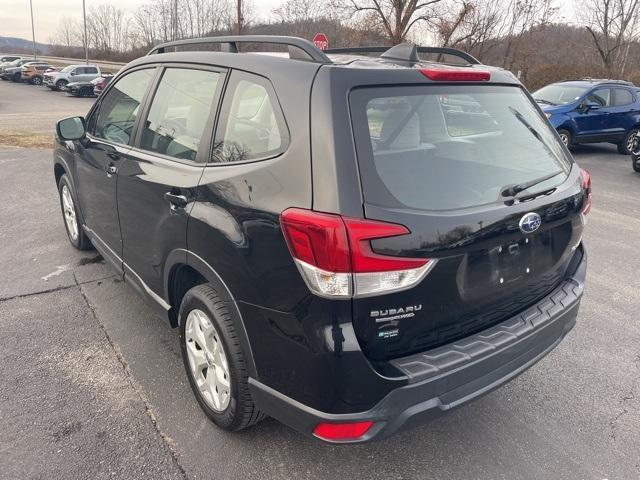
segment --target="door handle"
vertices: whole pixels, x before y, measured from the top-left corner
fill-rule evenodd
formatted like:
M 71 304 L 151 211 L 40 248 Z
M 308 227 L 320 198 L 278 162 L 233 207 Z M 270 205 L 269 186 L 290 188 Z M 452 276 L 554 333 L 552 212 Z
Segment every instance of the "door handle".
M 165 200 L 167 200 L 170 204 L 172 209 L 180 208 L 184 208 L 188 205 L 188 200 L 186 196 L 181 194 L 177 194 L 170 192 L 166 192 L 164 195 Z

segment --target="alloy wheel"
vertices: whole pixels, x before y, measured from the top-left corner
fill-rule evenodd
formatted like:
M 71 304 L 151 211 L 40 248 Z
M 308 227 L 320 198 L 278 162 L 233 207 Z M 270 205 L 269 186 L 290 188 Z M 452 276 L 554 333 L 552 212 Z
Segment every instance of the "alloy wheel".
M 74 203 L 69 189 L 67 185 L 63 185 L 62 190 L 62 198 L 63 212 L 65 221 L 69 235 L 74 242 L 77 240 L 79 231 L 78 232 L 78 227 L 76 213 Z
M 565 146 L 569 147 L 569 139 L 568 135 L 564 133 L 560 133 L 559 135 L 561 140 Z
M 187 316 L 185 328 L 185 341 L 190 370 L 194 380 L 206 404 L 216 412 L 223 412 L 229 404 L 231 395 L 230 377 L 228 361 L 219 335 L 211 320 L 204 312 L 198 309 L 193 309 Z
M 639 132 L 636 130 L 632 132 L 629 136 L 628 134 L 626 147 L 628 152 L 632 152 L 634 150 L 636 141 L 637 141 L 637 137 Z

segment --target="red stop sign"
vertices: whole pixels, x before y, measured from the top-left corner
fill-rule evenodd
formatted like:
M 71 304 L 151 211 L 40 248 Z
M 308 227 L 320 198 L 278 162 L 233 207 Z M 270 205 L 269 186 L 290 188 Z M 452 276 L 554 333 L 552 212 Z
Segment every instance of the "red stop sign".
M 313 43 L 321 50 L 327 50 L 329 47 L 329 41 L 327 36 L 323 33 L 317 33 L 313 38 Z

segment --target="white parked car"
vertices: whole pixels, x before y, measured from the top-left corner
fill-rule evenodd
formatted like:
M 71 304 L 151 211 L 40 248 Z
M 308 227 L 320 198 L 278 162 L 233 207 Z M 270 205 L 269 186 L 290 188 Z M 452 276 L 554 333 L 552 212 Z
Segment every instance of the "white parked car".
M 45 73 L 44 78 L 44 84 L 53 90 L 65 90 L 68 83 L 73 82 L 87 81 L 88 82 L 93 80 L 101 75 L 101 71 L 97 65 L 85 64 L 80 65 L 70 65 L 59 71 L 53 72 Z

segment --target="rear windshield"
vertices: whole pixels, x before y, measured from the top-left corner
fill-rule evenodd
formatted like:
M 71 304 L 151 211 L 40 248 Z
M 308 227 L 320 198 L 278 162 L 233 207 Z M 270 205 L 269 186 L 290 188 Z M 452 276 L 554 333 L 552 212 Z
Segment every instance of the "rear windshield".
M 507 187 L 556 174 L 520 195 L 548 190 L 562 183 L 570 170 L 571 162 L 547 121 L 520 88 L 508 86 L 479 86 L 457 85 L 447 86 L 396 87 L 357 89 L 351 93 L 350 102 L 364 192 L 367 202 L 388 206 L 394 205 L 427 210 L 441 210 L 456 209 L 503 201 L 502 191 Z

